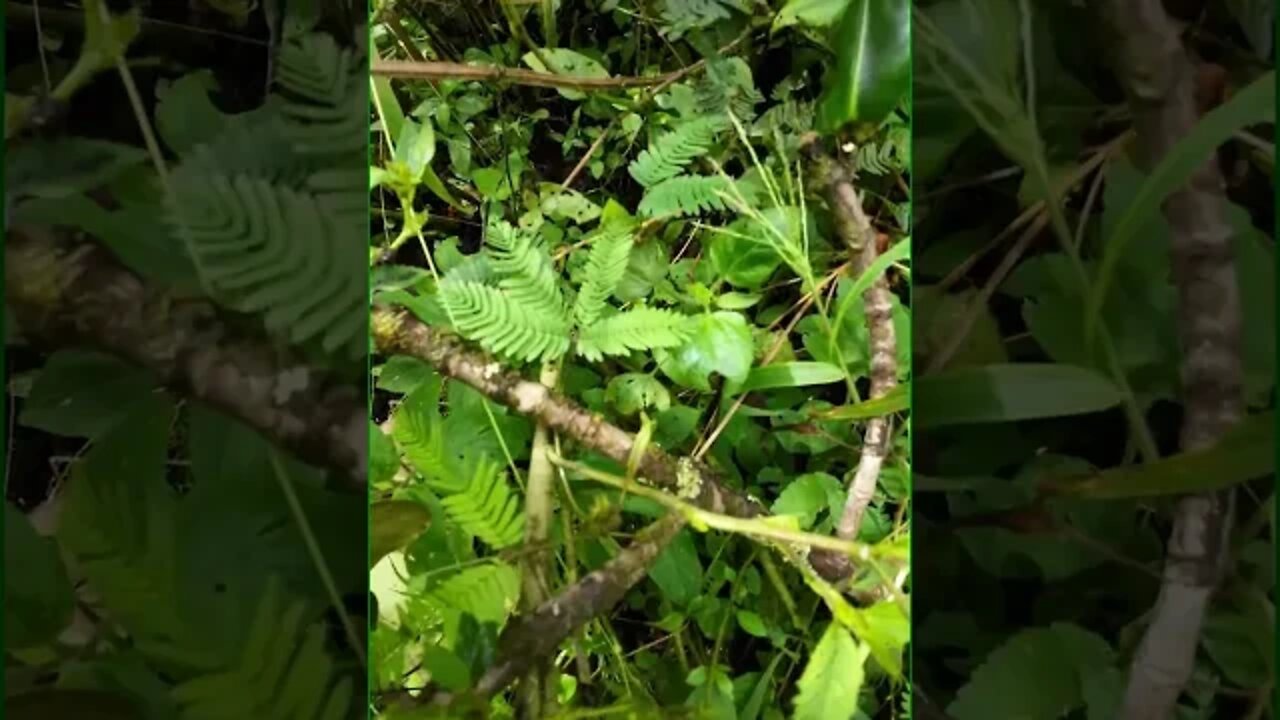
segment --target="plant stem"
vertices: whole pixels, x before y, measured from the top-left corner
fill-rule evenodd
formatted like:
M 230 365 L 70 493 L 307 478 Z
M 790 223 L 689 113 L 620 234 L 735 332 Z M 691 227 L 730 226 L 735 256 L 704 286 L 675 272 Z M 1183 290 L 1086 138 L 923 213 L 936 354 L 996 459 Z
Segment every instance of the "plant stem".
M 525 543 L 534 546 L 544 545 L 548 538 L 553 513 L 554 481 L 554 468 L 551 461 L 550 433 L 545 423 L 537 423 L 533 436 L 526 484 L 525 513 Z M 534 719 L 554 710 L 556 696 L 555 692 L 553 668 L 549 661 L 536 662 L 524 676 L 519 695 L 519 700 L 524 710 L 524 717 Z M 521 603 L 526 612 L 531 612 L 548 599 L 550 592 L 547 553 L 539 552 L 528 555 L 522 565 L 522 584 Z M 554 389 L 558 383 L 559 373 L 557 360 L 544 363 L 538 380 L 543 386 Z

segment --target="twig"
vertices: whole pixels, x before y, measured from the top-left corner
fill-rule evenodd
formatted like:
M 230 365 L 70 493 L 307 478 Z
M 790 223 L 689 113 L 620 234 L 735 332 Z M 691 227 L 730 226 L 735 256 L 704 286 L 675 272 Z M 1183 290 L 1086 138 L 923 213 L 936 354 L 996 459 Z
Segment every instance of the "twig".
M 1174 281 L 1178 291 L 1178 325 L 1183 354 L 1181 372 L 1184 410 L 1180 442 L 1184 451 L 1210 446 L 1244 415 L 1240 301 L 1221 174 L 1213 155 L 1191 175 L 1186 186 L 1168 196 L 1162 208 L 1169 224 Z M 1228 491 L 1185 497 L 1178 502 L 1168 546 L 1161 588 L 1146 632 L 1133 659 L 1120 717 L 1126 720 L 1163 720 L 1173 716 L 1178 698 L 1191 675 L 1205 610 L 1225 570 L 1235 497 Z M 1116 71 L 1126 92 L 1134 121 L 1140 167 L 1153 168 L 1199 121 L 1192 64 L 1181 44 L 1180 35 L 1159 0 L 1093 0 L 1092 4 L 1113 41 Z
M 640 580 L 661 551 L 685 525 L 678 513 L 670 513 L 636 534 L 631 544 L 600 568 L 590 573 L 527 615 L 518 618 L 509 625 L 500 638 L 496 661 L 466 695 L 472 699 L 489 697 L 526 673 L 536 660 L 551 654 L 565 637 L 597 615 L 619 602 L 625 593 Z M 464 699 L 447 693 L 437 693 L 426 698 L 401 700 L 405 706 L 423 705 L 448 706 Z
M 584 90 L 601 90 L 656 86 L 668 81 L 682 71 L 652 76 L 588 77 L 558 74 L 505 67 L 471 65 L 447 62 L 424 62 L 389 60 L 375 60 L 372 64 L 371 73 L 375 76 L 433 81 L 450 80 L 506 82 L 522 85 L 550 88 L 566 88 Z
M 849 249 L 854 263 L 854 273 L 859 276 L 870 267 L 877 255 L 875 232 L 849 175 L 835 160 L 825 155 L 816 142 L 809 146 L 827 194 L 828 202 L 834 216 L 837 233 Z M 870 346 L 870 400 L 881 399 L 897 385 L 897 343 L 892 320 L 892 298 L 887 279 L 881 274 L 869 284 L 863 296 Z M 846 502 L 837 526 L 837 537 L 847 541 L 856 538 L 866 509 L 873 498 L 890 441 L 890 417 L 879 416 L 868 420 L 858 465 L 849 487 Z
M 539 423 L 535 428 L 531 446 L 528 471 L 526 477 L 524 542 L 531 546 L 545 545 L 548 540 L 553 513 L 554 471 L 551 459 L 550 432 L 545 424 Z M 551 664 L 545 660 L 533 664 L 521 682 L 519 701 L 523 709 L 522 717 L 533 718 L 541 717 L 554 705 L 556 689 Z M 527 611 L 533 611 L 551 597 L 551 587 L 548 576 L 548 555 L 543 551 L 526 556 L 521 568 L 521 605 Z M 559 380 L 558 364 L 553 361 L 543 364 L 538 383 L 549 388 L 554 388 Z
M 94 245 L 70 242 L 46 227 L 15 227 L 8 232 L 5 250 L 5 294 L 23 333 L 56 348 L 81 342 L 153 372 L 159 383 L 203 401 L 254 428 L 281 447 L 310 463 L 343 473 L 354 487 L 363 487 L 366 479 L 367 427 L 364 399 L 355 386 L 344 384 L 300 360 L 283 355 L 263 338 L 238 332 L 220 320 L 209 303 L 179 301 L 148 285 L 123 267 L 106 251 Z

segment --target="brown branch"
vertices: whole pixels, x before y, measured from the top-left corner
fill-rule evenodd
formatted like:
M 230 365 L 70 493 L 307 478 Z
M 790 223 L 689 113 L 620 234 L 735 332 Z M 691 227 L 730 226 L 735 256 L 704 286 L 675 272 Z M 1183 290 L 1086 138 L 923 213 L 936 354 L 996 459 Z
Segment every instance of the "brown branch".
M 563 639 L 601 612 L 616 605 L 630 588 L 642 579 L 663 548 L 671 542 L 685 524 L 678 514 L 671 513 L 638 532 L 630 545 L 609 561 L 527 615 L 518 618 L 504 630 L 498 644 L 497 659 L 467 694 L 484 699 L 500 691 L 531 668 L 536 660 L 554 652 Z M 446 694 L 437 694 L 422 701 L 435 705 L 449 705 L 457 700 Z
M 371 71 L 374 76 L 432 81 L 451 80 L 503 82 L 546 88 L 566 88 L 582 90 L 601 90 L 648 87 L 662 84 L 683 71 L 652 76 L 588 77 L 558 74 L 506 67 L 469 65 L 449 62 L 422 62 L 391 60 L 374 60 Z
M 213 307 L 204 301 L 181 301 L 147 285 L 99 246 L 68 241 L 48 228 L 20 227 L 8 232 L 5 247 L 5 295 L 25 337 L 55 348 L 83 343 L 153 372 L 162 385 L 204 402 L 249 425 L 286 450 L 308 462 L 343 473 L 357 489 L 366 485 L 367 424 L 364 399 L 355 387 L 341 383 L 301 361 L 287 357 L 262 338 L 235 331 L 217 317 Z
M 824 154 L 817 142 L 812 141 L 808 148 L 823 181 L 838 234 L 850 251 L 855 276 L 859 276 L 868 269 L 877 256 L 876 235 L 848 172 L 835 160 Z M 882 398 L 897 386 L 897 344 L 892 318 L 892 298 L 887 278 L 883 274 L 873 280 L 864 293 L 864 309 L 870 344 L 870 400 Z M 884 416 L 868 419 L 858 465 L 850 485 L 845 505 L 837 527 L 837 536 L 847 540 L 856 538 L 865 512 L 874 496 L 883 462 L 888 452 L 891 436 L 889 418 Z
M 472 349 L 457 337 L 418 321 L 401 310 L 380 307 L 374 309 L 371 325 L 376 346 L 383 354 L 404 354 L 424 360 L 444 375 L 469 385 L 488 397 L 620 463 L 627 463 L 634 443 L 633 436 L 543 385 L 527 379 L 507 369 L 486 354 Z M 723 485 L 713 469 L 702 463 L 692 463 L 693 474 L 701 479 L 690 502 L 713 512 L 747 518 L 763 515 L 766 511 L 759 503 Z M 678 459 L 652 444 L 640 460 L 636 473 L 660 488 L 682 493 Z
M 547 656 L 558 647 L 562 639 L 597 615 L 601 610 L 615 606 L 630 588 L 640 581 L 663 548 L 670 543 L 684 526 L 684 521 L 678 514 L 670 513 L 636 534 L 631 544 L 603 566 L 588 574 L 555 597 L 543 603 L 533 612 L 519 618 L 504 631 L 500 640 L 497 654 L 500 659 L 486 671 L 476 685 L 475 692 L 488 696 L 499 691 L 531 664 L 534 659 Z
M 1190 176 L 1186 185 L 1166 198 L 1162 209 L 1169 225 L 1174 282 L 1178 292 L 1178 328 L 1183 352 L 1181 373 L 1184 415 L 1180 441 L 1184 451 L 1211 446 L 1244 415 L 1240 301 L 1222 176 L 1213 155 Z M 1226 567 L 1235 498 L 1230 491 L 1184 497 L 1177 505 L 1159 592 L 1150 623 L 1133 660 L 1120 716 L 1128 720 L 1162 720 L 1173 716 L 1177 700 L 1191 675 L 1205 611 Z M 1115 52 L 1114 67 L 1127 96 L 1133 116 L 1140 167 L 1151 170 L 1199 123 L 1194 67 L 1180 40 L 1179 33 L 1159 0 L 1093 0 Z

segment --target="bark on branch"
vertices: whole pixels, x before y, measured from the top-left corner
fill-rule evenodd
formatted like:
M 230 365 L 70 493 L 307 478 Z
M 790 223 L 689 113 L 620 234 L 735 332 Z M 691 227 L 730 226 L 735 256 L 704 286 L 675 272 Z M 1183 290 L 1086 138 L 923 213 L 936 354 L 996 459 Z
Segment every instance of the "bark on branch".
M 641 580 L 660 552 L 685 525 L 679 514 L 671 513 L 638 532 L 630 545 L 605 564 L 527 614 L 517 618 L 503 632 L 498 645 L 497 660 L 467 694 L 473 699 L 488 698 L 528 671 L 541 658 L 547 657 L 575 630 L 603 611 L 617 604 L 631 587 Z M 401 701 L 406 705 L 449 706 L 463 699 L 453 695 L 441 692 L 416 700 Z
M 110 253 L 95 245 L 68 241 L 50 228 L 26 227 L 10 230 L 5 245 L 5 300 L 16 316 L 22 334 L 35 342 L 53 347 L 85 344 L 155 373 L 160 383 L 184 395 L 201 400 L 258 430 L 267 438 L 307 462 L 342 473 L 354 487 L 362 489 L 366 481 L 367 425 L 364 399 L 354 385 L 343 384 L 296 358 L 289 358 L 259 337 L 237 332 L 220 320 L 209 303 L 177 300 L 152 287 L 118 263 Z
M 413 356 L 430 364 L 443 374 L 471 386 L 486 396 L 618 462 L 627 463 L 634 443 L 633 436 L 543 385 L 520 376 L 484 353 L 472 349 L 457 337 L 418 321 L 401 310 L 380 307 L 373 310 L 372 331 L 379 352 Z M 766 513 L 762 505 L 740 493 L 724 486 L 713 469 L 703 463 L 690 461 L 690 472 L 681 472 L 679 459 L 654 446 L 649 446 L 639 463 L 637 473 L 656 486 L 680 494 L 690 493 L 689 501 L 709 511 L 740 517 L 755 517 Z M 698 487 L 687 486 L 690 481 Z
M 1211 446 L 1244 415 L 1240 301 L 1222 180 L 1215 155 L 1193 173 L 1186 186 L 1168 196 L 1162 209 L 1169 224 L 1174 281 L 1178 292 L 1178 326 L 1182 349 L 1181 374 L 1184 415 L 1180 441 L 1184 451 Z M 1191 674 L 1205 611 L 1226 566 L 1234 499 L 1230 491 L 1185 497 L 1177 505 L 1160 589 L 1150 623 L 1133 660 L 1120 717 L 1129 720 L 1165 720 L 1174 716 L 1177 700 Z M 1127 95 L 1134 119 L 1139 166 L 1149 170 L 1159 163 L 1199 121 L 1193 64 L 1160 0 L 1092 0 L 1115 51 L 1114 67 Z
M 865 212 L 849 172 L 834 159 L 826 155 L 817 141 L 811 139 L 807 148 L 826 192 L 828 203 L 835 219 L 837 233 L 850 251 L 855 278 L 870 268 L 877 255 L 876 234 Z M 893 324 L 891 291 L 884 274 L 874 279 L 864 293 L 864 312 L 870 344 L 870 399 L 880 399 L 893 390 L 897 383 L 897 343 Z M 891 434 L 890 417 L 873 417 L 867 422 L 857 469 L 849 486 L 846 502 L 837 527 L 837 536 L 848 541 L 857 537 L 864 514 L 874 496 L 882 466 L 889 449 Z M 840 561 L 848 565 L 848 557 L 841 557 Z
M 432 81 L 448 80 L 506 82 L 521 85 L 549 88 L 565 88 L 583 90 L 606 90 L 658 86 L 687 74 L 686 70 L 652 76 L 588 77 L 495 66 L 470 65 L 450 62 L 422 61 L 374 60 L 370 71 L 375 76 Z

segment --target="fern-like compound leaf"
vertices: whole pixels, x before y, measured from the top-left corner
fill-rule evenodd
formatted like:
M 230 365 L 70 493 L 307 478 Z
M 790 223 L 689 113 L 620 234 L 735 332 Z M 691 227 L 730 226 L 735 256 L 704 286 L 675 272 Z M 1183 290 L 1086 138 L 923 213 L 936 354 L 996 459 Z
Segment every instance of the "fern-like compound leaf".
M 650 188 L 643 197 L 639 207 L 639 213 L 646 217 L 695 215 L 700 213 L 728 209 L 728 203 L 724 196 L 732 194 L 731 181 L 721 176 L 709 176 L 681 175 L 664 181 Z
M 558 275 L 545 248 L 536 234 L 516 229 L 504 222 L 491 225 L 487 240 L 492 251 L 491 262 L 494 271 L 500 278 L 499 285 L 513 300 L 533 312 L 557 315 L 563 320 L 565 312 L 563 296 L 560 290 Z
M 523 535 L 524 517 L 519 500 L 508 485 L 502 466 L 484 456 L 473 468 L 467 485 L 462 490 L 442 498 L 442 504 L 449 517 L 468 533 L 477 537 L 493 548 L 505 548 L 520 542 Z
M 280 48 L 276 79 L 285 99 L 281 110 L 288 127 L 288 135 L 299 152 L 328 154 L 358 149 L 363 152 L 366 142 L 365 96 L 357 91 L 355 83 L 366 82 L 363 78 L 363 65 L 352 48 L 340 48 L 332 36 L 325 33 L 308 33 L 291 40 Z
M 519 574 L 515 568 L 501 560 L 466 568 L 452 575 L 427 593 L 429 600 L 441 606 L 454 609 L 471 615 L 481 622 L 502 623 L 514 609 L 519 596 Z
M 366 302 L 363 278 L 350 270 L 365 260 L 366 246 L 362 239 L 366 233 L 356 215 L 338 214 L 311 195 L 258 177 L 176 172 L 173 185 L 178 204 L 172 220 L 190 239 L 197 263 L 218 300 L 238 312 L 261 313 L 267 330 L 297 344 L 316 342 L 329 354 L 343 349 L 350 357 L 362 357 L 367 348 L 363 315 Z
M 708 152 L 717 135 L 728 127 L 728 120 L 720 115 L 710 115 L 680 124 L 674 129 L 660 136 L 630 164 L 628 169 L 633 178 L 643 186 L 650 187 L 680 174 L 689 163 Z
M 441 284 L 439 294 L 442 303 L 459 333 L 500 357 L 525 362 L 552 360 L 564 354 L 569 348 L 569 326 L 562 307 L 539 302 L 521 302 L 522 295 L 510 291 L 510 287 L 500 289 L 474 282 L 458 282 L 446 280 Z M 518 288 L 530 287 L 522 284 Z
M 672 310 L 646 307 L 638 307 L 603 319 L 582 330 L 578 338 L 577 352 L 589 360 L 598 360 L 607 355 L 623 355 L 633 351 L 673 347 L 683 342 L 688 335 L 686 317 Z
M 403 456 L 410 466 L 429 481 L 438 491 L 457 492 L 465 488 L 465 481 L 455 469 L 452 459 L 446 452 L 438 411 L 433 412 L 430 403 L 438 402 L 438 397 L 421 397 L 415 393 L 407 398 L 396 407 L 393 417 L 392 435 Z
M 588 327 L 595 323 L 606 306 L 608 298 L 614 293 L 626 272 L 631 251 L 634 244 L 633 234 L 629 228 L 622 231 L 611 231 L 597 238 L 593 244 L 585 268 L 585 279 L 579 291 L 574 308 L 574 319 L 579 328 Z
M 236 662 L 215 672 L 194 678 L 177 686 L 170 695 L 179 708 L 181 720 L 228 720 L 251 717 L 266 720 L 340 720 L 350 714 L 354 693 L 352 679 L 335 673 L 335 663 L 324 647 L 328 629 L 321 623 L 305 626 L 306 605 L 301 601 L 287 603 L 279 580 L 272 577 L 256 608 L 247 639 Z
M 666 34 L 673 38 L 678 38 L 689 31 L 708 27 L 720 21 L 730 18 L 733 10 L 744 12 L 749 11 L 749 0 L 665 0 L 661 16 Z

